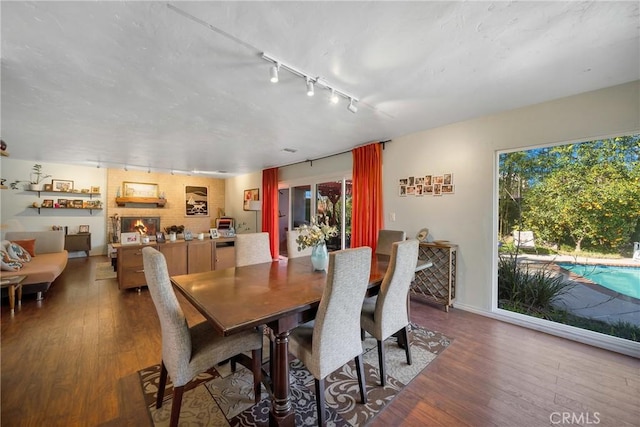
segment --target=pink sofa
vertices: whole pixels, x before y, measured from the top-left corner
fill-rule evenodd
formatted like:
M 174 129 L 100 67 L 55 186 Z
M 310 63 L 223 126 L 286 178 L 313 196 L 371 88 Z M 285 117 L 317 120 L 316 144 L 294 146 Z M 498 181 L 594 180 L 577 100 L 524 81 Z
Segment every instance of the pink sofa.
M 6 232 L 3 239 L 11 241 L 35 239 L 35 256 L 18 271 L 1 271 L 0 276 L 3 278 L 20 275 L 25 275 L 28 277 L 22 282 L 23 294 L 29 294 L 36 293 L 39 301 L 42 297 L 42 292 L 46 292 L 54 281 L 62 272 L 67 265 L 68 253 L 64 248 L 65 240 L 64 231 L 43 231 L 25 232 Z

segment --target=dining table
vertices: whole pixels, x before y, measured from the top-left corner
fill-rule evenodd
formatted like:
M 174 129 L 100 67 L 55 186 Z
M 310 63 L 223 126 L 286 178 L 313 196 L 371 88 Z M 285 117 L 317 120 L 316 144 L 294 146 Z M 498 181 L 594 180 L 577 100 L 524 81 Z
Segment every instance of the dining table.
M 293 426 L 295 419 L 289 392 L 289 358 L 288 345 L 290 332 L 299 325 L 314 319 L 327 279 L 326 271 L 314 271 L 310 256 L 288 259 L 284 258 L 271 262 L 170 277 L 171 281 L 177 290 L 209 321 L 220 335 L 227 336 L 249 329 L 266 325 L 273 331 L 274 354 L 270 354 L 270 394 L 272 403 L 269 417 L 270 425 Z M 389 264 L 389 256 L 372 255 L 367 296 L 376 295 Z

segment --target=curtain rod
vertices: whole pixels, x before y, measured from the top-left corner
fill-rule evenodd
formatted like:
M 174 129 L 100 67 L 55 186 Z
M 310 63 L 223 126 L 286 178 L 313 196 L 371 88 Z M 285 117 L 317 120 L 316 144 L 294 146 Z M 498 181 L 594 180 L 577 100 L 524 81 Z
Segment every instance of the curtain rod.
M 313 159 L 307 159 L 303 161 L 296 162 L 282 166 L 279 167 L 284 167 L 291 166 L 302 163 L 310 163 L 311 166 L 313 166 L 313 162 L 316 161 L 321 160 L 332 157 L 345 154 L 351 152 L 353 149 L 345 151 L 336 153 L 320 157 Z M 392 140 L 384 140 L 386 141 L 381 141 L 377 143 L 382 144 L 382 145 L 383 151 L 386 143 L 392 142 Z M 364 144 L 367 145 L 369 144 Z

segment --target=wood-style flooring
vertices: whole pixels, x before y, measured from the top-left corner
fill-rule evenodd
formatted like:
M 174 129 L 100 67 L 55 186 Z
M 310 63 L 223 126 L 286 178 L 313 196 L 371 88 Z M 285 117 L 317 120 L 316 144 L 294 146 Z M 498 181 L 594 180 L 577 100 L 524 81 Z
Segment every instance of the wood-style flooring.
M 493 426 L 528 426 L 571 425 L 640 426 L 640 360 L 566 340 L 455 309 L 446 314 L 442 309 L 413 301 L 411 305 L 412 321 L 454 339 L 449 348 L 425 369 L 373 422 L 373 426 Z M 39 304 L 33 296 L 25 296 L 21 309 L 11 318 L 6 299 L 2 301 L 1 326 L 1 426 L 151 426 L 137 376 L 137 370 L 159 362 L 161 343 L 159 323 L 148 291 L 118 291 L 115 279 L 94 281 L 94 263 L 107 261 L 106 257 L 70 259 L 66 269 Z M 179 299 L 190 322 L 204 320 L 184 299 Z

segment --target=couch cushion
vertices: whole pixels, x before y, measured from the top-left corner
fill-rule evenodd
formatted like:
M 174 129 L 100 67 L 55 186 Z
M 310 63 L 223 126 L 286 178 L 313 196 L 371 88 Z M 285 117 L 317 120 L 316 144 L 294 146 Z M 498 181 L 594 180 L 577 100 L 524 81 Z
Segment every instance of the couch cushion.
M 8 247 L 8 253 L 11 258 L 16 259 L 23 263 L 27 263 L 31 261 L 31 256 L 28 251 L 18 244 L 13 241 Z
M 12 258 L 6 250 L 0 248 L 0 263 L 2 271 L 19 271 L 22 267 L 22 263 L 18 260 Z
M 19 245 L 27 251 L 32 257 L 36 256 L 35 245 L 36 240 L 34 239 L 29 239 L 27 240 L 13 240 L 12 243 L 15 243 Z

